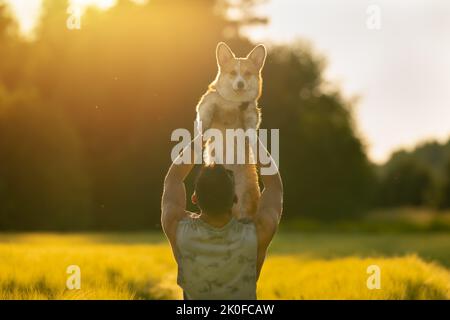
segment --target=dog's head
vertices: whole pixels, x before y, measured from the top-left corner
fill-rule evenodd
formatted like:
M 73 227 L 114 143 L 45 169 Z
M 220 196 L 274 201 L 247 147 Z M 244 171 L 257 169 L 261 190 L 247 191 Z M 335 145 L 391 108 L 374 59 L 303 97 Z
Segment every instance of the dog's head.
M 262 82 L 261 71 L 264 65 L 266 54 L 266 50 L 265 46 L 261 44 L 256 46 L 245 58 L 236 58 L 233 52 L 225 43 L 222 42 L 217 45 L 216 54 L 217 62 L 219 70 L 217 77 L 214 83 L 217 90 L 221 96 L 227 100 L 234 101 L 251 101 L 257 99 L 261 95 Z

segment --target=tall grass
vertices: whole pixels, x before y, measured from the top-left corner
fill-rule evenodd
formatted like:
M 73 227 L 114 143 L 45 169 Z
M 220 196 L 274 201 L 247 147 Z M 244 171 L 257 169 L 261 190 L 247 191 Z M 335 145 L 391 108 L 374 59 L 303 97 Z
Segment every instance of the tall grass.
M 266 299 L 450 299 L 450 272 L 434 264 L 426 263 L 416 256 L 410 256 L 394 258 L 363 258 L 354 257 L 326 260 L 318 259 L 304 260 L 294 256 L 286 256 L 282 257 L 274 257 L 268 260 L 259 287 L 259 297 Z M 369 275 L 366 271 L 369 265 L 376 265 L 380 267 L 381 273 L 380 289 L 368 289 L 366 282 Z
M 160 234 L 136 234 L 114 235 L 102 234 L 88 235 L 28 234 L 2 234 L 0 238 L 0 299 L 181 299 L 181 291 L 176 284 L 176 266 L 169 247 Z M 360 249 L 372 243 L 360 235 L 346 236 L 316 236 L 313 240 L 292 234 L 277 237 L 262 272 L 258 287 L 258 297 L 262 299 L 450 299 L 450 271 L 439 263 L 427 261 L 416 255 L 405 255 L 397 258 L 390 250 L 386 255 L 380 254 L 382 246 L 378 244 L 376 253 L 369 255 L 370 248 Z M 375 263 L 381 267 L 381 289 L 369 290 L 366 285 L 367 276 L 366 267 Z M 66 285 L 67 275 L 66 270 L 69 265 L 78 265 L 81 269 L 81 290 L 67 290 Z M 428 247 L 432 253 L 441 250 L 442 241 L 450 243 L 450 235 L 440 236 L 436 242 L 428 241 Z M 333 256 L 328 254 L 326 248 L 336 247 L 340 242 L 343 247 Z

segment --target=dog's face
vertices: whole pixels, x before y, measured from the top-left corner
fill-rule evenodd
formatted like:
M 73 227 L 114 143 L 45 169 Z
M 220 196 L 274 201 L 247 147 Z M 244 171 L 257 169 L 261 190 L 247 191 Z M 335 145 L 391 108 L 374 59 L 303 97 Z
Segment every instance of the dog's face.
M 261 71 L 264 65 L 266 54 L 266 49 L 263 44 L 257 46 L 244 58 L 236 58 L 234 54 L 226 44 L 222 42 L 218 44 L 216 51 L 216 56 L 219 69 L 215 84 L 220 95 L 227 100 L 234 101 L 251 101 L 257 99 L 261 95 L 262 82 Z

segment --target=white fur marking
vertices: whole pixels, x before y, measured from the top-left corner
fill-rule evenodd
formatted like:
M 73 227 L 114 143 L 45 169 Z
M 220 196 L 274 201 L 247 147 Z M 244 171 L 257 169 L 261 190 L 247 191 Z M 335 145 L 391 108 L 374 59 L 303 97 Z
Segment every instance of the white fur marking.
M 237 62 L 237 76 L 233 83 L 233 89 L 236 90 L 238 89 L 238 83 L 241 82 L 244 84 L 244 90 L 246 87 L 246 82 L 244 78 L 242 77 L 241 70 L 241 62 L 239 59 Z

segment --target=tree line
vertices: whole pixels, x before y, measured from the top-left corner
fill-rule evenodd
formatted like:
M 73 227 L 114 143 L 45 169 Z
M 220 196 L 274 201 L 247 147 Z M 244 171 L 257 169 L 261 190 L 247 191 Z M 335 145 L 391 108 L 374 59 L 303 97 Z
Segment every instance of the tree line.
M 248 11 L 242 20 L 231 20 L 225 13 L 227 8 L 223 1 L 195 0 L 153 0 L 143 5 L 123 0 L 109 10 L 102 11 L 91 8 L 83 15 L 80 30 L 66 29 L 67 2 L 47 0 L 33 38 L 27 39 L 20 35 L 7 5 L 0 3 L 0 230 L 76 230 L 145 229 L 159 227 L 160 201 L 164 176 L 170 164 L 171 132 L 177 128 L 193 129 L 196 102 L 216 75 L 215 48 L 218 41 L 226 41 L 238 55 L 245 55 L 255 44 L 238 32 L 243 25 L 256 22 L 265 23 L 264 17 L 252 17 Z M 416 174 L 414 182 L 422 188 L 429 185 L 420 170 L 403 164 L 378 168 L 368 160 L 364 140 L 358 135 L 353 117 L 354 101 L 343 96 L 337 87 L 331 87 L 322 79 L 327 60 L 306 43 L 300 40 L 289 44 L 270 45 L 264 73 L 263 95 L 260 101 L 263 114 L 262 128 L 280 128 L 280 168 L 285 184 L 284 212 L 287 219 L 306 216 L 321 219 L 337 219 L 361 215 L 374 206 L 415 205 L 430 204 L 428 192 L 408 191 L 408 195 L 399 194 L 399 175 Z M 410 201 L 419 194 L 421 200 Z M 407 181 L 401 183 L 413 189 Z M 191 183 L 195 173 L 188 179 Z
M 411 151 L 403 150 L 399 150 L 393 153 L 389 161 L 378 169 L 379 181 L 377 200 L 378 206 L 412 206 L 433 207 L 439 209 L 450 209 L 450 139 L 445 143 L 441 143 L 434 141 L 422 143 L 417 146 Z

